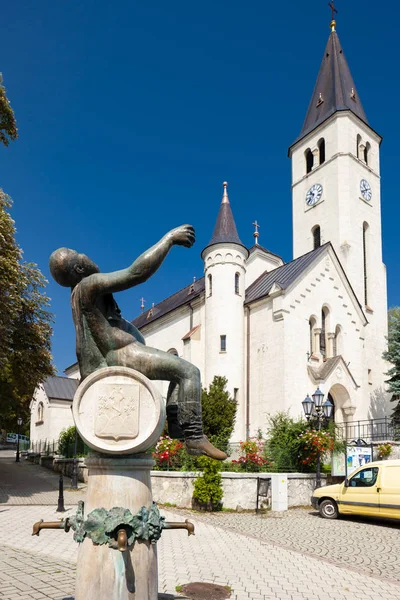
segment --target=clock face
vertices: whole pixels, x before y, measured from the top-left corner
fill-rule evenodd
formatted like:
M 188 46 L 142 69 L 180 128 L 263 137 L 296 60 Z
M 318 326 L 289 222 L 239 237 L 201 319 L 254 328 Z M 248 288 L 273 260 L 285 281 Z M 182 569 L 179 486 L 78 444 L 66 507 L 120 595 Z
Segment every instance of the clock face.
M 308 206 L 312 206 L 316 204 L 321 199 L 322 195 L 323 189 L 322 185 L 317 183 L 312 186 L 308 191 L 306 195 L 306 203 Z
M 362 179 L 360 183 L 360 189 L 362 196 L 365 200 L 370 201 L 372 197 L 372 192 L 370 184 L 364 179 Z

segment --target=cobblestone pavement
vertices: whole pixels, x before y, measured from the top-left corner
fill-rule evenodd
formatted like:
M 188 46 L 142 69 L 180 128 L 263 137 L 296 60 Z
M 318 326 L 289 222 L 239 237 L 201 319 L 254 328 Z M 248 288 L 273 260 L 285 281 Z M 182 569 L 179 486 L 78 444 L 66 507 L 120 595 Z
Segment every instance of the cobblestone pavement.
M 180 510 L 181 520 L 189 515 L 199 521 L 234 531 L 261 540 L 327 560 L 332 563 L 356 569 L 371 575 L 383 576 L 400 582 L 400 521 L 376 521 L 353 517 L 344 517 L 337 520 L 321 519 L 318 514 L 311 509 L 300 508 L 290 510 L 284 513 L 267 513 L 257 516 L 253 513 L 197 513 L 195 518 L 192 511 Z
M 52 471 L 31 463 L 22 458 L 20 463 L 15 462 L 15 453 L 3 449 L 0 453 L 0 508 L 2 504 L 21 505 L 31 504 L 50 505 L 57 505 L 58 497 L 59 479 L 59 475 Z M 78 500 L 82 499 L 82 493 L 87 486 L 80 484 L 80 491 L 67 491 L 70 484 L 70 478 L 64 478 L 64 491 L 65 503 L 72 504 L 77 504 Z
M 196 536 L 188 537 L 185 531 L 165 531 L 158 544 L 160 600 L 176 598 L 176 585 L 199 581 L 228 585 L 233 589 L 232 600 L 356 600 L 400 600 L 400 582 L 398 526 L 349 520 L 327 521 L 315 517 L 309 510 L 294 510 L 276 518 L 271 515 L 258 517 L 253 514 L 226 513 L 209 515 L 168 509 L 162 511 L 169 520 L 181 520 L 189 514 L 196 527 Z M 63 516 L 55 512 L 55 505 L 50 506 L 4 504 L 0 506 L 0 542 L 2 549 L 0 560 L 0 600 L 27 600 L 35 599 L 72 600 L 78 547 L 72 539 L 72 532 L 67 534 L 60 530 L 44 530 L 39 537 L 31 536 L 32 524 L 39 519 L 52 520 Z M 4 479 L 3 461 L 0 461 L 0 487 Z M 68 505 L 66 515 L 74 513 L 77 506 Z M 42 495 L 47 504 L 49 492 L 47 488 Z M 32 473 L 29 466 L 23 463 L 22 470 Z M 36 501 L 40 500 L 40 491 L 35 487 Z M 18 484 L 13 484 L 18 498 Z

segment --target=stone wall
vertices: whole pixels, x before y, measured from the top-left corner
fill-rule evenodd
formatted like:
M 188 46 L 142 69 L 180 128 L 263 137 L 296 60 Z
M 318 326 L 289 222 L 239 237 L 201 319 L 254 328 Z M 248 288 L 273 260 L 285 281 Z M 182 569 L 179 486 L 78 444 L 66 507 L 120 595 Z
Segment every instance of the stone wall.
M 74 459 L 54 458 L 53 463 L 53 470 L 57 472 L 62 474 L 67 477 L 72 477 Z M 85 464 L 85 458 L 78 458 L 78 480 L 82 482 L 87 483 L 88 479 L 88 469 Z
M 169 504 L 184 508 L 192 508 L 192 499 L 195 479 L 199 474 L 191 472 L 152 471 L 151 476 L 153 495 L 155 501 L 160 504 Z M 269 473 L 240 473 L 222 472 L 223 495 L 223 508 L 238 510 L 255 510 L 257 495 L 257 477 L 269 478 Z M 315 487 L 315 474 L 288 473 L 288 507 L 310 506 L 310 498 Z M 49 456 L 29 455 L 29 459 L 57 472 L 62 473 L 66 477 L 72 477 L 73 459 L 55 458 Z M 88 476 L 88 469 L 85 464 L 85 458 L 78 458 L 78 480 L 87 484 Z M 259 507 L 268 507 L 271 503 L 271 489 L 267 498 L 260 497 Z M 327 483 L 323 474 L 323 486 Z
M 152 484 L 154 500 L 161 504 L 169 503 L 178 507 L 191 508 L 194 483 L 197 473 L 192 473 L 152 471 Z M 257 477 L 263 477 L 268 478 L 269 474 L 221 472 L 224 494 L 222 507 L 235 510 L 252 510 L 256 509 L 257 487 Z M 315 487 L 315 474 L 288 473 L 288 501 L 289 507 L 310 505 L 310 498 Z M 260 498 L 260 506 L 269 504 L 269 499 Z M 325 479 L 323 475 L 323 485 L 325 485 Z

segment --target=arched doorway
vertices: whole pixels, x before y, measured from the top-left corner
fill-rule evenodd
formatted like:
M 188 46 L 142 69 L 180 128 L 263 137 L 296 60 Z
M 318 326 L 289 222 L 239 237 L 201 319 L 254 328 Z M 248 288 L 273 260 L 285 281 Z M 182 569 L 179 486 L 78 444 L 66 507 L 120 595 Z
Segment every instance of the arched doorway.
M 329 392 L 327 396 L 327 399 L 332 403 L 333 407 L 331 415 L 330 420 L 331 421 L 335 422 L 335 401 L 331 393 Z
M 330 389 L 328 394 L 328 398 L 333 402 L 334 406 L 334 419 L 336 423 L 343 423 L 347 422 L 348 417 L 351 413 L 351 407 L 352 405 L 350 395 L 347 389 L 341 384 L 338 383 L 333 385 Z

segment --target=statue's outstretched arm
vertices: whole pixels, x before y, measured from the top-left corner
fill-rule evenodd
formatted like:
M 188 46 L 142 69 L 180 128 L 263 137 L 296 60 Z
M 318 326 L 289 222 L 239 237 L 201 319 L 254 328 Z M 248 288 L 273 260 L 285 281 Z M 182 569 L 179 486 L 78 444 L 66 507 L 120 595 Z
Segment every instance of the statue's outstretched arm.
M 82 281 L 84 294 L 92 300 L 96 297 L 108 293 L 113 293 L 125 290 L 144 282 L 152 276 L 160 266 L 173 245 L 180 245 L 190 248 L 195 240 L 195 233 L 193 227 L 189 225 L 183 225 L 170 231 L 157 243 L 135 260 L 130 267 L 122 270 L 110 273 L 97 273 L 89 276 Z

